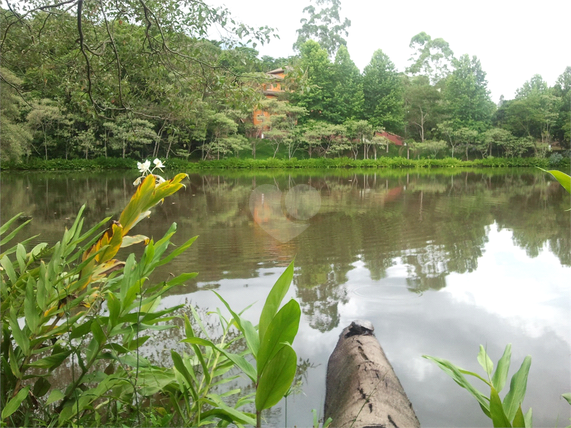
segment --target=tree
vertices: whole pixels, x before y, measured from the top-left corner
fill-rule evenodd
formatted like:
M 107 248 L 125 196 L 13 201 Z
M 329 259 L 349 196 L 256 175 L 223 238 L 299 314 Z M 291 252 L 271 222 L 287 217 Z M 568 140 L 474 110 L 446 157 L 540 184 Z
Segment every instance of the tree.
M 309 5 L 303 9 L 303 13 L 308 14 L 309 18 L 302 18 L 299 22 L 303 25 L 297 30 L 298 36 L 297 40 L 293 46 L 294 50 L 301 52 L 302 46 L 309 40 L 313 40 L 319 43 L 327 52 L 330 58 L 334 57 L 340 46 L 346 46 L 348 42 L 344 39 L 348 34 L 348 29 L 351 25 L 351 21 L 346 18 L 341 22 L 340 14 L 341 4 L 340 0 L 314 0 L 315 5 Z M 317 10 L 316 6 L 321 8 Z
M 422 75 L 427 76 L 432 84 L 435 84 L 449 75 L 452 70 L 455 59 L 453 51 L 450 48 L 448 42 L 441 38 L 433 39 L 426 32 L 422 32 L 412 37 L 409 47 L 416 50 L 409 60 L 413 63 L 405 70 L 412 75 Z
M 333 70 L 326 51 L 315 41 L 309 40 L 301 48 L 301 57 L 298 66 L 305 76 L 305 87 L 302 89 L 291 94 L 291 101 L 295 104 L 306 109 L 308 113 L 308 119 L 324 120 L 324 112 L 327 112 L 331 105 L 333 97 L 332 82 Z
M 371 141 L 374 136 L 374 131 L 372 126 L 367 121 L 363 120 L 356 121 L 350 120 L 345 123 L 350 146 L 352 152 L 355 159 L 357 159 L 360 147 L 363 146 L 363 159 L 368 159 L 368 152 L 371 145 Z
M 273 155 L 274 159 L 279 149 L 280 144 L 285 144 L 288 154 L 288 158 L 292 158 L 298 149 L 301 142 L 295 130 L 299 119 L 307 114 L 306 108 L 293 105 L 286 101 L 280 101 L 275 99 L 271 99 L 262 103 L 263 109 L 270 113 L 269 120 L 265 125 L 270 129 L 264 132 L 264 137 L 270 140 L 275 147 Z
M 337 154 L 349 149 L 350 149 L 347 139 L 347 129 L 342 125 L 337 125 L 320 122 L 310 122 L 307 129 L 304 134 L 304 137 L 308 143 L 308 152 L 311 157 L 314 152 L 321 156 L 326 157 L 330 154 Z
M 20 161 L 22 157 L 29 154 L 32 137 L 28 124 L 21 119 L 20 111 L 24 103 L 15 88 L 21 84 L 21 80 L 16 77 L 12 72 L 0 66 L 0 74 L 5 83 L 0 85 L 0 139 L 2 148 L 0 152 L 0 159 L 3 161 Z
M 551 130 L 558 118 L 559 103 L 561 102 L 561 98 L 557 97 L 542 78 L 540 75 L 535 75 L 520 88 L 516 91 L 516 98 L 507 104 L 505 110 L 505 119 L 506 125 L 516 136 L 523 137 L 531 137 L 548 145 L 551 141 Z
M 482 136 L 481 142 L 478 148 L 484 158 L 487 152 L 488 157 L 492 155 L 492 151 L 494 144 L 500 148 L 508 147 L 515 138 L 508 130 L 497 127 L 493 127 L 485 131 Z
M 568 149 L 571 148 L 571 76 L 571 66 L 565 68 L 565 70 L 558 78 L 553 88 L 553 95 L 560 98 L 559 110 L 557 112 L 557 118 L 553 126 L 553 135 L 554 139 L 560 142 L 562 146 Z
M 333 83 L 332 94 L 332 102 L 330 106 L 326 111 L 326 119 L 339 125 L 349 119 L 356 119 L 362 117 L 363 111 L 363 92 L 362 77 L 359 70 L 351 59 L 348 51 L 346 47 L 342 45 L 337 52 L 333 65 L 332 74 Z
M 8 39 L 7 34 L 16 32 L 23 36 L 23 43 L 44 39 L 42 33 L 56 21 L 63 30 L 58 46 L 64 48 L 55 57 L 67 56 L 74 61 L 71 70 L 75 73 L 74 90 L 81 93 L 98 113 L 105 111 L 131 111 L 137 108 L 136 96 L 140 93 L 132 90 L 133 76 L 143 65 L 153 63 L 156 77 L 189 63 L 204 68 L 214 69 L 219 65 L 214 61 L 205 61 L 194 42 L 198 39 L 207 37 L 210 27 L 217 25 L 225 30 L 224 46 L 232 48 L 238 44 L 238 40 L 245 38 L 262 42 L 267 41 L 273 33 L 269 27 L 252 28 L 234 20 L 227 9 L 211 7 L 200 1 L 188 0 L 166 0 L 158 2 L 133 1 L 119 2 L 104 0 L 95 5 L 79 0 L 45 2 L 40 0 L 24 0 L 10 5 L 5 15 L 2 44 Z M 4 55 L 7 47 L 11 54 L 19 54 L 9 43 L 1 47 Z M 39 25 L 29 25 L 28 21 L 37 21 Z
M 444 99 L 447 105 L 446 112 L 453 124 L 455 130 L 464 127 L 481 132 L 485 131 L 490 125 L 492 113 L 494 112 L 495 106 L 491 100 L 487 86 L 486 73 L 482 70 L 480 62 L 474 55 L 471 59 L 468 55 L 464 55 L 458 60 L 454 62 L 455 69 L 451 75 L 447 78 L 444 90 Z
M 405 106 L 405 118 L 408 125 L 407 129 L 421 140 L 419 142 L 424 142 L 431 130 L 435 128 L 441 108 L 441 93 L 436 87 L 431 85 L 428 76 L 418 76 L 411 78 L 405 78 L 404 98 Z
M 402 83 L 395 68 L 394 64 L 390 61 L 389 57 L 380 50 L 375 51 L 369 64 L 365 67 L 363 76 L 364 112 L 364 118 L 370 122 L 374 127 L 383 127 L 388 131 L 397 133 L 401 132 L 404 124 L 403 91 Z
M 134 118 L 126 114 L 122 114 L 113 122 L 107 122 L 103 124 L 110 132 L 110 147 L 115 150 L 121 150 L 121 158 L 125 158 L 127 154 L 131 154 L 135 150 L 135 156 L 142 159 L 145 155 L 141 152 L 145 149 L 151 147 L 154 142 L 158 137 L 153 128 L 153 124 L 146 120 Z
M 38 102 L 34 102 L 32 106 L 32 110 L 28 113 L 27 118 L 28 123 L 34 128 L 39 129 L 41 132 L 44 149 L 44 156 L 46 161 L 48 158 L 48 132 L 54 130 L 59 122 L 65 119 L 65 116 L 57 104 L 48 99 L 43 99 Z

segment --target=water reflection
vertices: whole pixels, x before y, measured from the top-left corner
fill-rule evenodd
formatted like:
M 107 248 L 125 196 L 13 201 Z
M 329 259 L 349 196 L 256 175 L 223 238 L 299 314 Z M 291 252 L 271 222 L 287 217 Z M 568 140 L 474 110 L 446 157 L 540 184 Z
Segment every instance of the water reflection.
M 295 258 L 296 269 L 292 296 L 299 300 L 304 316 L 296 346 L 301 357 L 318 366 L 308 369 L 305 392 L 311 399 L 290 399 L 302 417 L 287 421 L 304 427 L 311 419 L 310 409 L 322 406 L 324 367 L 341 328 L 355 318 L 370 318 L 375 324 L 381 341 L 424 425 L 443 426 L 489 425 L 467 396 L 463 397 L 446 377 L 419 357 L 423 354 L 441 355 L 473 370 L 478 345 L 483 342 L 497 359 L 506 343 L 511 342 L 520 361 L 528 352 L 534 359 L 528 390 L 536 425 L 555 425 L 556 415 L 568 409 L 559 405 L 558 394 L 571 390 L 569 369 L 570 341 L 569 314 L 571 310 L 568 279 L 571 265 L 571 231 L 569 219 L 569 195 L 541 172 L 520 170 L 500 171 L 417 171 L 358 172 L 347 170 L 332 173 L 293 171 L 191 175 L 186 188 L 170 198 L 132 232 L 159 238 L 173 221 L 180 225 L 174 242 L 181 243 L 196 235 L 201 235 L 189 252 L 155 275 L 157 280 L 168 278 L 171 272 L 200 271 L 196 281 L 174 290 L 165 300 L 177 304 L 184 298 L 202 307 L 220 306 L 207 290 L 215 287 L 239 310 L 258 300 L 248 318 L 256 320 L 262 299 L 282 268 Z M 2 174 L 2 222 L 19 212 L 34 218 L 28 234 L 42 233 L 39 239 L 54 242 L 61 237 L 63 227 L 70 225 L 81 204 L 87 203 L 85 224 L 93 224 L 108 215 L 117 215 L 132 194 L 134 174 Z M 288 209 L 287 192 L 297 186 L 310 186 L 320 193 L 320 210 L 302 195 L 297 210 Z M 304 230 L 289 240 L 272 231 L 300 223 Z M 262 194 L 255 189 L 273 189 Z M 278 415 L 272 424 L 281 424 Z

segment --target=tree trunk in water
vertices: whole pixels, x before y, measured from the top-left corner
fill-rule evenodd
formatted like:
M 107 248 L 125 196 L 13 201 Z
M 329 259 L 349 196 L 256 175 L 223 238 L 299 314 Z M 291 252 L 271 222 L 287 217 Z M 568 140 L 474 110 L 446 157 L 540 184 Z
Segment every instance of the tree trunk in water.
M 329 360 L 327 370 L 324 418 L 332 418 L 331 426 L 342 428 L 384 427 L 388 428 L 397 427 L 402 428 L 407 427 L 418 428 L 420 424 L 409 400 L 397 376 L 375 336 L 362 331 L 356 331 L 349 326 L 342 331 L 338 343 Z

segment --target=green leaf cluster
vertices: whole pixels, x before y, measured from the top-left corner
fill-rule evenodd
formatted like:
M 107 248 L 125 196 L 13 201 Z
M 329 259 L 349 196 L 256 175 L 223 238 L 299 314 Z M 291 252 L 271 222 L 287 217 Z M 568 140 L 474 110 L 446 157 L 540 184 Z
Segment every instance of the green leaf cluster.
M 423 357 L 434 362 L 460 386 L 468 391 L 478 402 L 482 410 L 492 421 L 495 428 L 504 427 L 510 427 L 532 428 L 532 412 L 531 407 L 524 415 L 521 407 L 526 391 L 528 375 L 531 363 L 531 356 L 526 356 L 520 367 L 510 380 L 510 388 L 502 401 L 499 394 L 506 384 L 511 361 L 511 344 L 508 344 L 494 371 L 494 364 L 481 344 L 477 359 L 484 371 L 486 378 L 475 373 L 461 368 L 447 360 L 436 357 L 424 355 Z M 490 387 L 490 395 L 486 396 L 473 386 L 467 379 L 465 375 L 474 377 L 480 380 Z

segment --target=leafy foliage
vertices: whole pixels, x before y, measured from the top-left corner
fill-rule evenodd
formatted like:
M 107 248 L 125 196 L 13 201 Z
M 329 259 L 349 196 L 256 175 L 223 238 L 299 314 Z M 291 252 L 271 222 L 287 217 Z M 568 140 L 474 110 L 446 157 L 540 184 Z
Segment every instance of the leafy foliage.
M 509 390 L 502 401 L 499 395 L 506 384 L 511 360 L 511 344 L 507 344 L 502 356 L 498 361 L 495 371 L 493 362 L 487 354 L 485 349 L 481 344 L 477 360 L 486 374 L 484 378 L 476 373 L 465 370 L 444 359 L 424 355 L 423 357 L 434 362 L 460 386 L 468 391 L 478 402 L 482 410 L 492 421 L 494 427 L 519 427 L 532 428 L 532 412 L 531 407 L 524 416 L 521 406 L 525 396 L 528 375 L 531 363 L 531 357 L 527 355 L 518 370 L 511 378 Z M 480 380 L 490 387 L 490 393 L 489 397 L 483 394 L 468 381 L 465 375 L 474 377 Z
M 293 44 L 294 49 L 300 51 L 302 46 L 309 40 L 314 40 L 320 44 L 327 52 L 330 57 L 333 57 L 341 46 L 346 46 L 347 43 L 343 36 L 348 36 L 348 29 L 351 25 L 351 21 L 346 18 L 341 22 L 340 14 L 341 4 L 340 0 L 315 0 L 315 5 L 306 6 L 302 11 L 308 14 L 309 18 L 302 18 L 300 22 L 302 24 L 301 28 L 297 30 L 298 36 L 298 40 Z M 322 7 L 319 9 L 315 6 Z

